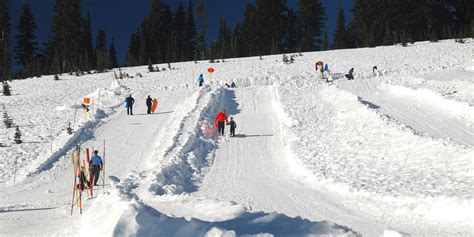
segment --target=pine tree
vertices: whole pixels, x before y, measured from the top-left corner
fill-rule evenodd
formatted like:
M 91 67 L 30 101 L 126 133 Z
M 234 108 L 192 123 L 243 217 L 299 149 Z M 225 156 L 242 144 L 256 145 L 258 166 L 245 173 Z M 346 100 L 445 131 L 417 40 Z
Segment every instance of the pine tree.
M 16 44 L 14 50 L 16 54 L 16 63 L 21 66 L 21 77 L 24 78 L 34 75 L 35 67 L 36 53 L 37 47 L 36 37 L 34 33 L 36 26 L 35 20 L 31 12 L 31 9 L 26 1 L 23 5 L 18 27 L 18 35 L 14 38 L 16 38 Z
M 299 14 L 298 12 L 299 19 L 302 25 L 301 51 L 311 51 L 316 50 L 321 48 L 320 43 L 322 41 L 317 41 L 321 36 L 322 30 L 326 17 L 324 8 L 322 4 L 319 0 L 298 0 L 299 8 Z
M 261 52 L 258 50 L 257 39 L 258 39 L 256 26 L 257 22 L 257 14 L 256 9 L 254 5 L 248 4 L 245 11 L 244 18 L 242 25 L 241 33 L 242 37 L 242 52 L 244 57 L 257 55 Z
M 97 70 L 102 71 L 107 68 L 107 60 L 106 39 L 106 34 L 104 30 L 98 28 L 97 33 L 96 46 L 95 53 L 97 60 Z
M 13 125 L 13 121 L 9 115 L 8 114 L 6 110 L 5 106 L 3 106 L 3 111 L 4 109 L 3 116 L 3 120 L 4 124 L 7 129 L 11 128 Z
M 281 52 L 283 44 L 283 39 L 285 34 L 284 25 L 284 21 L 287 9 L 288 9 L 286 2 L 286 0 L 256 0 L 256 9 L 257 25 L 252 27 L 256 27 L 257 33 L 257 46 L 261 53 L 266 54 L 277 54 Z
M 206 58 L 206 42 L 205 38 L 207 29 L 206 12 L 205 5 L 206 7 L 206 0 L 200 0 L 197 5 L 195 10 L 196 12 L 197 18 L 199 22 L 200 28 L 200 30 L 197 37 L 197 43 L 198 59 L 203 60 Z
M 384 43 L 382 43 L 386 46 L 394 44 L 392 43 L 394 42 L 392 33 L 388 25 L 388 23 L 386 23 L 385 26 L 384 39 Z
M 96 67 L 96 61 L 94 57 L 94 52 L 92 38 L 91 21 L 90 12 L 88 12 L 87 16 L 87 20 L 83 20 L 82 29 L 82 40 L 81 44 L 82 50 L 82 70 L 84 70 L 88 71 Z
M 140 34 L 138 30 L 137 31 L 136 33 L 132 33 L 130 37 L 130 40 L 127 53 L 127 66 L 136 66 L 141 64 L 139 63 L 140 57 Z
M 172 47 L 176 47 L 174 49 L 168 49 L 168 53 L 166 54 L 170 54 L 174 55 L 172 59 L 168 58 L 168 61 L 184 61 L 185 57 L 183 53 L 184 36 L 184 32 L 186 20 L 186 15 L 185 15 L 183 3 L 180 1 L 177 8 L 173 21 L 174 34 L 174 38 L 169 39 L 174 41 L 173 42 L 169 42 L 168 46 Z M 175 51 L 172 53 L 170 51 Z
M 301 24 L 296 13 L 291 9 L 289 9 L 287 13 L 286 20 L 285 29 L 286 29 L 283 46 L 284 44 L 284 51 L 288 52 L 292 52 L 299 51 L 299 43 L 301 36 Z
M 329 46 L 328 31 L 326 24 L 324 27 L 322 41 L 321 49 L 324 50 L 329 50 L 330 48 Z
M 154 68 L 151 60 L 149 57 L 148 62 L 148 68 L 149 72 L 154 72 Z
M 109 68 L 116 68 L 118 67 L 117 52 L 115 46 L 114 40 L 112 37 L 112 39 L 109 51 L 109 59 L 108 61 L 110 65 L 109 64 Z
M 333 49 L 343 49 L 348 48 L 347 37 L 347 33 L 345 23 L 344 9 L 341 7 L 339 9 L 337 21 L 336 25 L 336 29 L 334 35 Z
M 21 136 L 22 138 L 22 134 L 18 126 L 16 126 L 16 128 L 14 136 L 14 141 L 16 144 L 20 144 L 22 143 Z
M 430 36 L 430 42 L 438 42 L 438 38 L 437 34 L 435 30 L 432 30 Z
M 186 13 L 186 17 L 184 33 L 183 53 L 185 58 L 184 59 L 188 61 L 190 61 L 194 59 L 196 46 L 196 28 L 194 20 L 193 8 L 193 4 L 192 0 L 189 0 L 188 5 L 188 9 Z
M 10 37 L 10 33 L 11 27 L 10 22 L 9 7 L 8 0 L 0 0 L 0 81 L 5 81 L 10 80 L 11 66 Z
M 218 39 L 217 44 L 218 50 L 218 54 L 221 59 L 227 58 L 231 57 L 231 36 L 229 28 L 227 26 L 226 21 L 224 17 L 222 17 L 220 22 Z
M 6 96 L 11 96 L 11 93 L 10 86 L 7 81 L 4 81 L 2 82 L 3 86 L 3 95 Z
M 77 70 L 82 49 L 81 48 L 81 36 L 82 38 L 81 30 L 83 22 L 81 16 L 81 0 L 55 0 L 53 11 L 53 16 L 51 26 L 52 37 L 50 39 L 46 51 L 46 56 L 51 63 L 56 55 L 57 57 L 58 55 L 60 71 L 57 73 L 69 72 Z

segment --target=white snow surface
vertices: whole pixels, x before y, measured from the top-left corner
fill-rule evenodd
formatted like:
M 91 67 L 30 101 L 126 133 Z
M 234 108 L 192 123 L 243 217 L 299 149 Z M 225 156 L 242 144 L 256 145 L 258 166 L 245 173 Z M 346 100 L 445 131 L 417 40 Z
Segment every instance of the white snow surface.
M 474 41 L 463 44 L 444 41 L 438 43 L 421 42 L 405 47 L 397 46 L 304 53 L 295 57 L 295 64 L 282 64 L 280 55 L 227 60 L 223 63 L 191 62 L 173 64 L 174 69 L 149 74 L 146 67 L 122 68 L 123 72 L 135 77 L 115 80 L 112 72 L 79 76 L 61 75 L 58 82 L 50 76 L 10 82 L 13 97 L 0 96 L 0 102 L 23 133 L 22 144 L 13 144 L 14 129 L 0 125 L 0 173 L 0 236 L 453 236 L 474 236 Z M 70 215 L 74 171 L 68 156 L 79 145 L 105 153 L 106 171 L 105 186 L 97 189 L 93 198 L 85 197 L 83 215 L 76 207 Z M 236 137 L 217 137 L 212 125 L 215 114 L 224 108 L 237 122 Z M 314 63 L 318 59 L 329 64 L 334 80 L 331 85 L 315 77 Z M 154 114 L 146 115 L 145 99 L 148 94 L 159 100 L 159 106 Z M 130 93 L 137 99 L 133 116 L 127 116 L 123 102 Z M 206 73 L 205 87 L 198 88 L 195 79 L 209 67 L 217 69 L 210 79 Z M 84 97 L 92 98 L 91 112 L 86 113 L 80 106 Z M 347 81 L 343 74 L 355 67 L 355 80 Z M 235 81 L 238 87 L 232 90 L 223 85 Z M 71 136 L 66 133 L 69 122 L 74 131 Z M 374 65 L 378 66 L 379 72 L 371 71 Z M 15 159 L 17 163 L 14 183 Z

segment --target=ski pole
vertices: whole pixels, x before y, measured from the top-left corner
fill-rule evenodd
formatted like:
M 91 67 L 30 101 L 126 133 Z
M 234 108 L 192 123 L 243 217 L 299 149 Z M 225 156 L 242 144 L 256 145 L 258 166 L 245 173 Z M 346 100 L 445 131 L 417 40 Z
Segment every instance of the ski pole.
M 103 145 L 104 145 L 103 148 L 103 162 L 102 166 L 103 172 L 103 176 L 102 174 L 103 178 L 102 180 L 103 182 L 103 189 L 105 189 L 105 151 L 106 141 L 104 138 Z

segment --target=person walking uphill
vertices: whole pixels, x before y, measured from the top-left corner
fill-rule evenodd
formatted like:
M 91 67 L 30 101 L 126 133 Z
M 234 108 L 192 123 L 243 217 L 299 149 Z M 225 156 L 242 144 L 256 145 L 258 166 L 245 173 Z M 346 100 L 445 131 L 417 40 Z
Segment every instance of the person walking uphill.
M 230 136 L 234 137 L 235 135 L 235 130 L 237 126 L 235 121 L 234 121 L 233 117 L 230 117 L 230 122 L 227 124 L 230 125 Z
M 91 171 L 92 177 L 94 184 L 94 186 L 97 186 L 97 183 L 99 179 L 100 171 L 102 170 L 103 166 L 102 158 L 98 155 L 98 151 L 96 149 L 94 152 L 94 156 L 91 157 L 90 169 Z
M 131 94 L 130 96 L 126 98 L 125 103 L 126 101 L 127 113 L 129 115 L 133 115 L 133 105 L 135 100 L 134 99 Z
M 204 81 L 203 74 L 200 74 L 200 75 L 197 80 L 199 83 L 199 87 L 203 86 Z
M 223 136 L 224 136 L 224 132 L 225 124 L 228 123 L 228 117 L 226 113 L 226 111 L 225 109 L 223 110 L 217 114 L 217 115 L 214 122 L 217 122 L 218 132 L 220 134 Z
M 147 114 L 151 114 L 152 103 L 153 101 L 151 97 L 150 96 L 149 94 L 146 100 L 147 112 Z

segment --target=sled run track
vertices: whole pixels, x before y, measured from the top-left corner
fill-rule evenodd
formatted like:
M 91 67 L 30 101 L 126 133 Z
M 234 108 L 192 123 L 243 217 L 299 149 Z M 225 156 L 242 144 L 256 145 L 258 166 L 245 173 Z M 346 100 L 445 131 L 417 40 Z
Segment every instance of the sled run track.
M 326 220 L 330 221 L 337 220 L 339 224 L 348 224 L 341 220 L 350 220 L 351 226 L 359 227 L 358 231 L 373 236 L 377 233 L 383 233 L 384 226 L 373 221 L 368 221 L 366 217 L 343 209 L 331 201 L 331 196 L 319 191 L 302 182 L 298 179 L 300 170 L 297 163 L 295 164 L 288 146 L 289 138 L 283 127 L 284 119 L 283 112 L 275 90 L 272 86 L 254 86 L 256 87 L 237 89 L 231 92 L 231 97 L 226 99 L 234 101 L 228 111 L 235 119 L 237 123 L 236 136 L 226 141 L 222 136 L 219 140 L 220 145 L 217 151 L 215 160 L 195 195 L 220 200 L 234 201 L 245 206 L 254 211 L 276 212 L 285 214 L 292 217 L 299 216 L 316 221 Z

